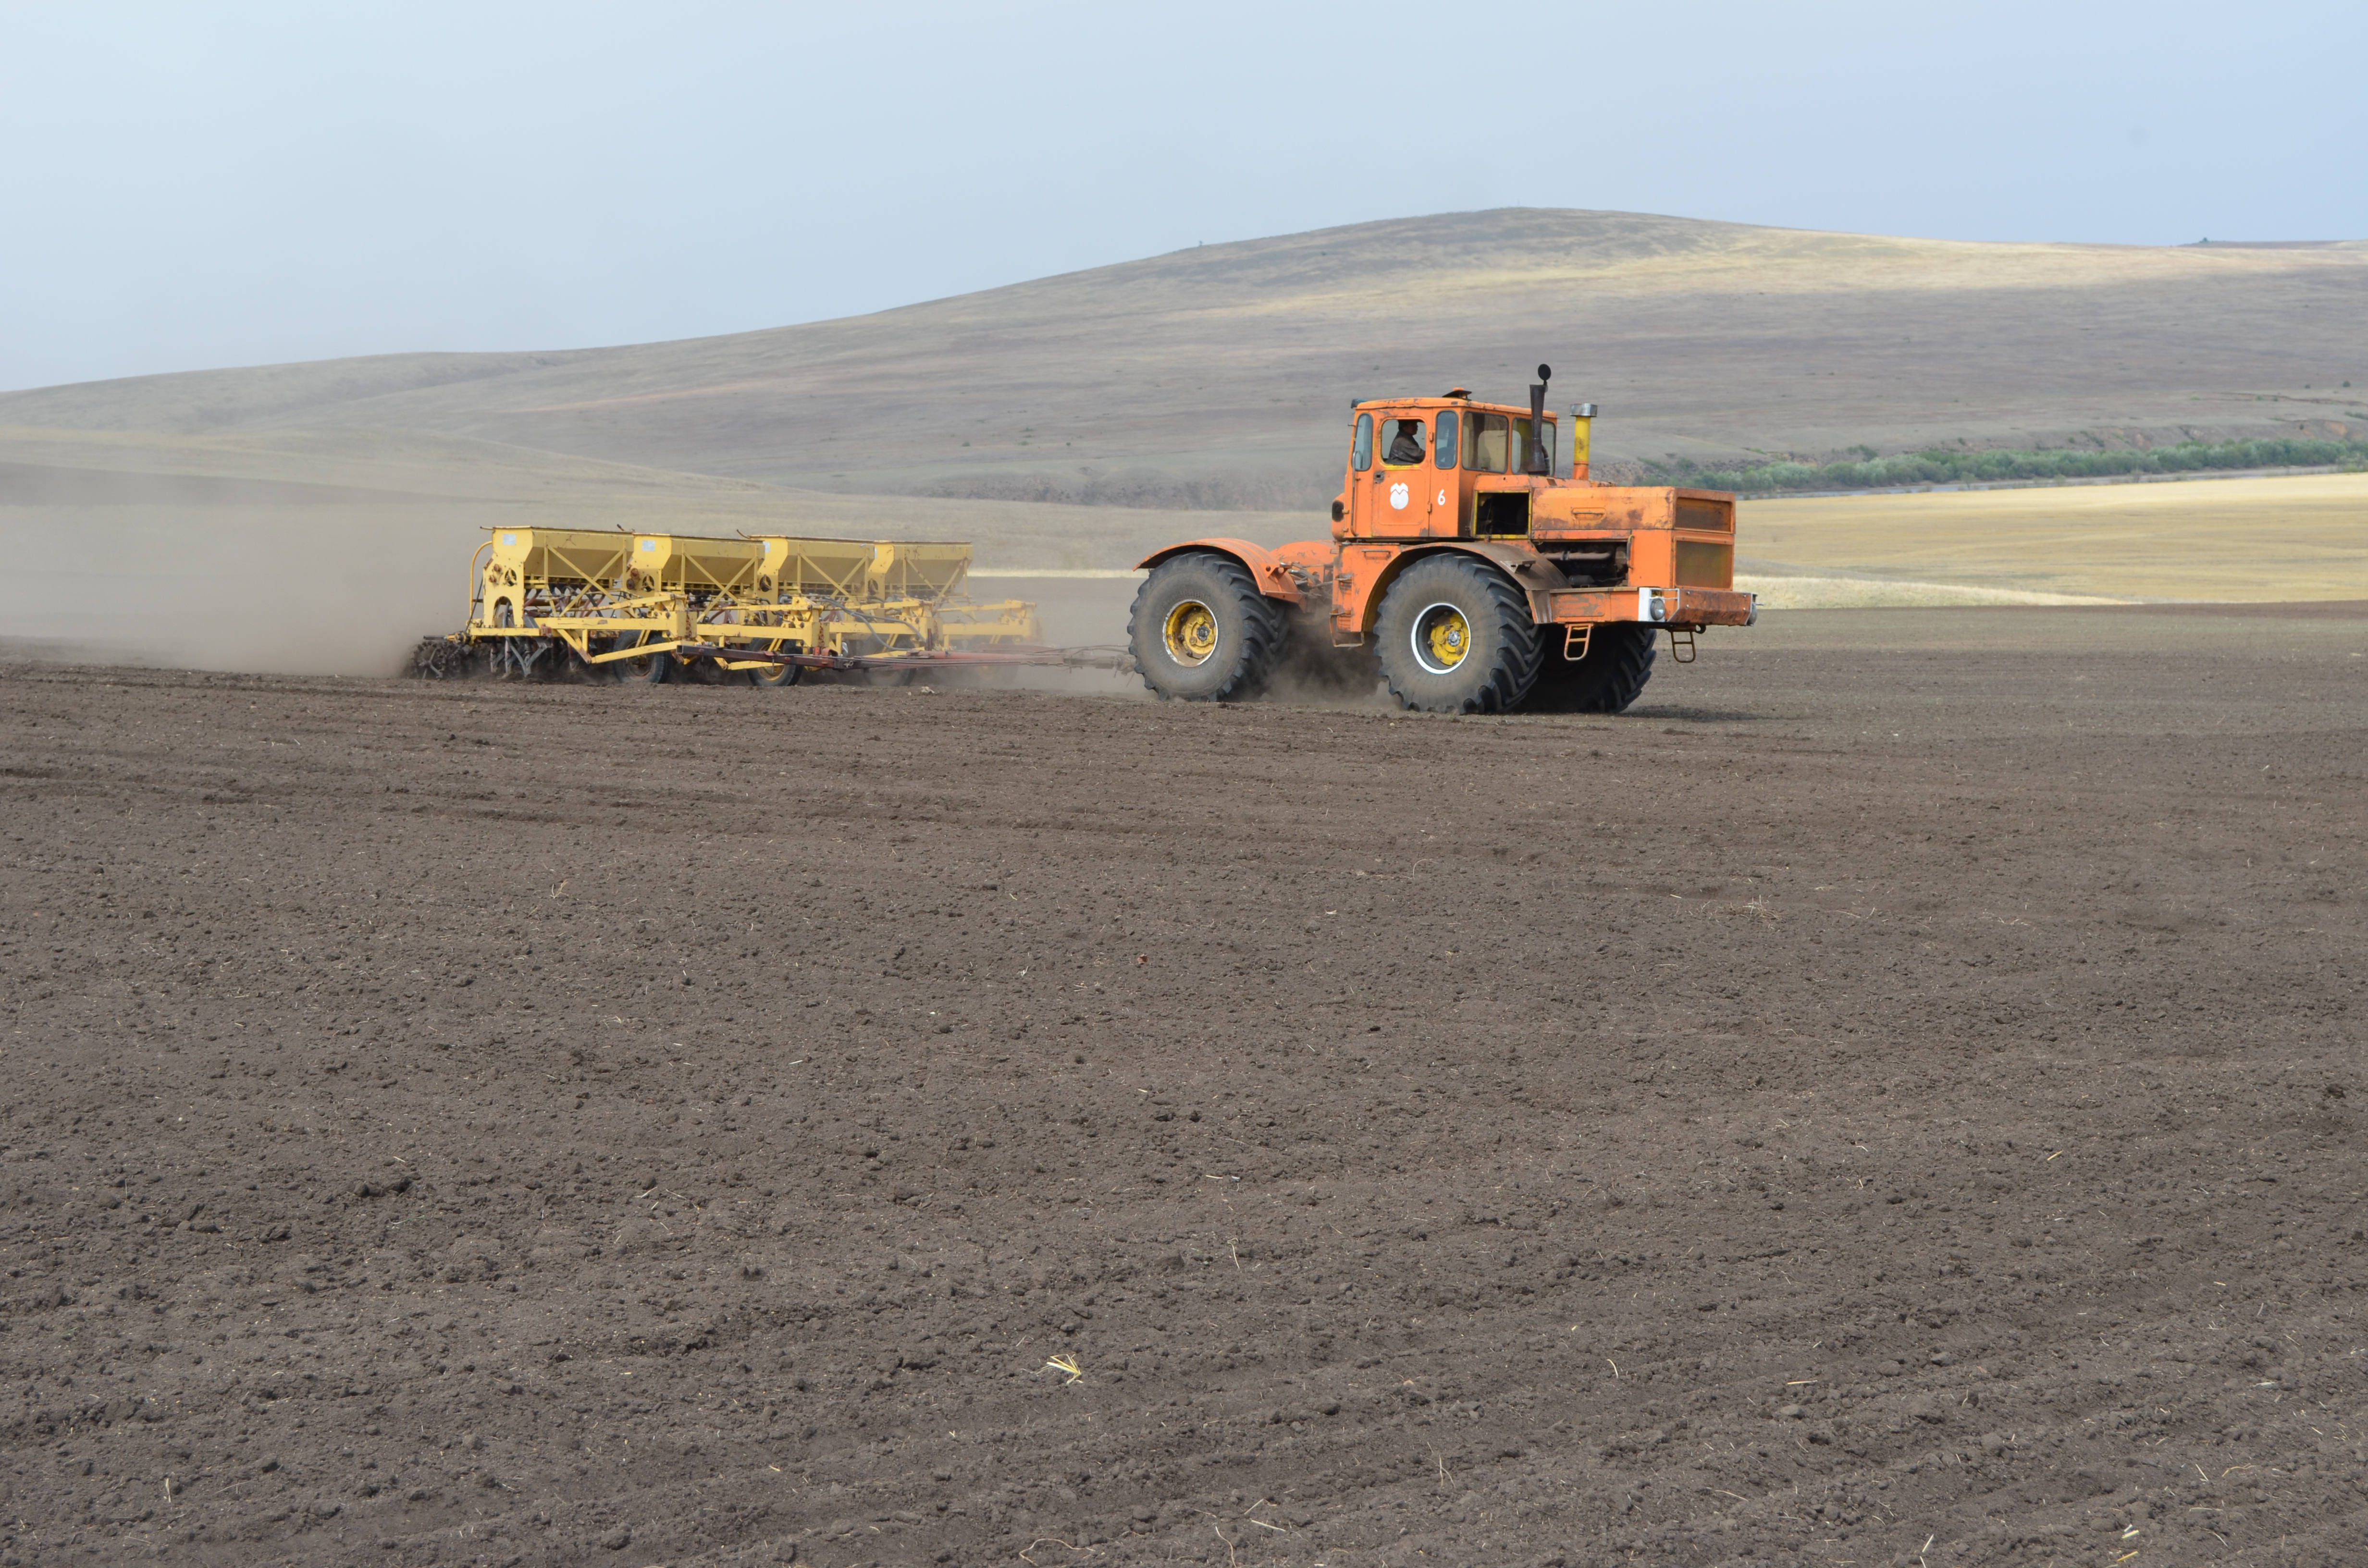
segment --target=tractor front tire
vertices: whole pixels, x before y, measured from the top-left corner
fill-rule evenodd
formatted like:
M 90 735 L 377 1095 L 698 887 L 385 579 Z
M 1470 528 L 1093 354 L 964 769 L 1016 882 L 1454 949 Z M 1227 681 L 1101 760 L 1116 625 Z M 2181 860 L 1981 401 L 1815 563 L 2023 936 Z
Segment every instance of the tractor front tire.
M 1197 551 L 1169 558 L 1154 569 L 1136 595 L 1130 615 L 1129 636 L 1135 668 L 1148 688 L 1165 700 L 1244 701 L 1261 695 L 1284 653 L 1289 631 L 1283 605 L 1260 594 L 1249 572 L 1236 561 L 1212 552 Z
M 1644 623 L 1600 623 L 1591 630 L 1587 656 L 1575 661 L 1563 658 L 1560 629 L 1550 629 L 1539 677 L 1526 706 L 1538 712 L 1616 714 L 1624 711 L 1641 695 L 1656 662 L 1657 629 Z
M 1538 675 L 1543 643 L 1523 595 L 1498 571 L 1466 554 L 1429 556 L 1408 567 L 1388 588 L 1374 627 L 1380 666 L 1392 694 L 1404 709 L 1441 713 L 1501 713 L 1512 711 L 1527 697 Z

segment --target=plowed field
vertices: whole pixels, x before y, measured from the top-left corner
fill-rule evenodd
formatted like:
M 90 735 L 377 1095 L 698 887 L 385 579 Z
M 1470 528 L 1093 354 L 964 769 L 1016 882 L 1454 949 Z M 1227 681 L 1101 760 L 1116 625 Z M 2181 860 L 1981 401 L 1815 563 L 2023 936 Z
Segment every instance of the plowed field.
M 1795 613 L 1714 640 L 1622 719 L 1440 720 L 1366 707 L 1187 708 L 1085 693 L 458 686 L 12 665 L 1 671 L 0 1563 L 979 1563 L 1452 1564 L 2359 1562 L 2368 1343 L 2360 995 L 2368 613 L 2300 614 L 2094 609 Z

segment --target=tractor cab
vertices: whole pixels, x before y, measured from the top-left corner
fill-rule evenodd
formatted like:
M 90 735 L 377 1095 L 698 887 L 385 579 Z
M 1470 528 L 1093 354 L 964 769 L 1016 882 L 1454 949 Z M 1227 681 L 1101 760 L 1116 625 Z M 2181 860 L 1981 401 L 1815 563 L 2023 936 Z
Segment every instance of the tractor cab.
M 1559 419 L 1543 408 L 1547 367 L 1541 366 L 1530 409 L 1473 402 L 1468 389 L 1455 388 L 1440 398 L 1372 401 L 1354 405 L 1346 484 L 1333 509 L 1335 539 L 1526 538 L 1529 534 L 1533 493 L 1557 485 Z M 1579 431 L 1572 464 L 1560 470 L 1562 478 L 1587 483 L 1586 431 L 1592 406 L 1583 404 L 1573 421 Z

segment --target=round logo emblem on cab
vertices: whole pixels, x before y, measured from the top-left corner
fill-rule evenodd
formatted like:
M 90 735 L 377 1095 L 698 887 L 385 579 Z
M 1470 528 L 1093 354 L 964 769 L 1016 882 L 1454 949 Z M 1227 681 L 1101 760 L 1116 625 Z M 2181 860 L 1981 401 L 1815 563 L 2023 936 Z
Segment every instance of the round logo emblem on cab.
M 1403 510 L 1407 506 L 1409 499 L 1409 486 L 1404 483 L 1396 483 L 1392 485 L 1390 491 L 1390 504 L 1394 509 Z

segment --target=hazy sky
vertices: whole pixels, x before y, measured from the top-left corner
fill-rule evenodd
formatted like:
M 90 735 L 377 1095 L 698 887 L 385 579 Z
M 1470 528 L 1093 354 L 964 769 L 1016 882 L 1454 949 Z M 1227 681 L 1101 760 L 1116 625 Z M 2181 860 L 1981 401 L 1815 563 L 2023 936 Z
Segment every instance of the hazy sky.
M 2368 57 L 2368 4 L 2318 4 L 1649 5 L 1527 4 L 848 5 L 146 4 L 0 2 L 0 389 L 201 367 L 394 351 L 577 347 L 723 333 L 854 313 L 1210 243 L 1391 217 L 1518 204 L 1631 210 L 1789 226 L 1948 237 L 2169 244 L 2212 238 L 2368 238 L 2361 62 Z

